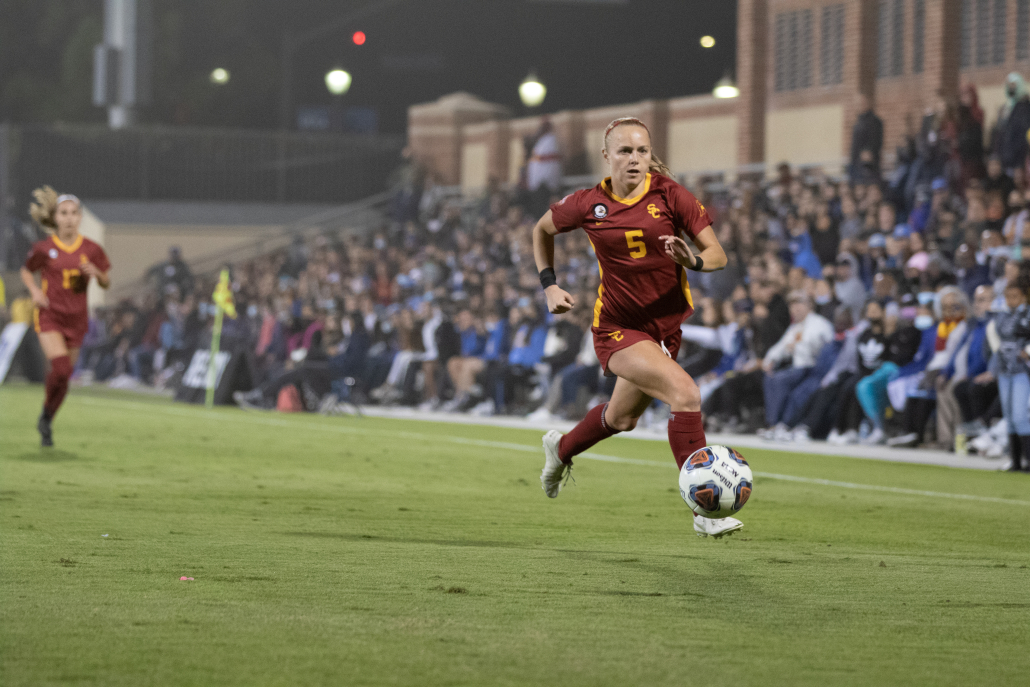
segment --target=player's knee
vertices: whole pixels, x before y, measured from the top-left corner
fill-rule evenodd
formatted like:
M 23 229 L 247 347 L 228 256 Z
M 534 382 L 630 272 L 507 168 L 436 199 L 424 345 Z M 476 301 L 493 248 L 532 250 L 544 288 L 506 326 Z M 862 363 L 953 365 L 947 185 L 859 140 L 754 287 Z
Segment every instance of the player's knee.
M 607 423 L 610 428 L 619 432 L 624 432 L 633 430 L 636 426 L 639 418 L 629 415 L 622 415 L 611 418 L 607 418 Z
M 73 371 L 69 356 L 59 356 L 51 361 L 51 368 L 52 372 L 58 379 L 67 380 L 71 377 Z

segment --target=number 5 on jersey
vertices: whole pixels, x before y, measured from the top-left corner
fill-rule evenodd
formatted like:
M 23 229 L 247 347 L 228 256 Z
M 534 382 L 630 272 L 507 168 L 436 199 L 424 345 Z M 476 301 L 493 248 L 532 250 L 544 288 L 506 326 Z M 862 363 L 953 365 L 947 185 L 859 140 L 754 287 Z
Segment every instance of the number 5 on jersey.
M 630 249 L 630 257 L 637 259 L 645 257 L 647 253 L 646 244 L 641 240 L 643 237 L 643 230 L 632 230 L 626 232 L 625 235 L 628 246 Z

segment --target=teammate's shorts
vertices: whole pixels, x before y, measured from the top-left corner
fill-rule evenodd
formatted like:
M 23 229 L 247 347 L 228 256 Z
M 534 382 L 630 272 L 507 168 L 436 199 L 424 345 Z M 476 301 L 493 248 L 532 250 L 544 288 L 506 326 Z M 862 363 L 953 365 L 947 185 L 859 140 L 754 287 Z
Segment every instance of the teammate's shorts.
M 36 309 L 34 315 L 35 331 L 39 333 L 55 331 L 63 335 L 68 348 L 80 348 L 88 329 L 88 317 L 85 313 L 72 315 L 56 312 L 50 309 Z
M 681 344 L 683 334 L 679 328 L 668 334 L 663 338 L 659 338 L 660 334 L 628 329 L 618 329 L 603 323 L 602 327 L 592 327 L 595 353 L 606 376 L 616 376 L 608 370 L 608 362 L 613 353 L 643 341 L 649 341 L 661 346 L 670 358 L 676 360 Z

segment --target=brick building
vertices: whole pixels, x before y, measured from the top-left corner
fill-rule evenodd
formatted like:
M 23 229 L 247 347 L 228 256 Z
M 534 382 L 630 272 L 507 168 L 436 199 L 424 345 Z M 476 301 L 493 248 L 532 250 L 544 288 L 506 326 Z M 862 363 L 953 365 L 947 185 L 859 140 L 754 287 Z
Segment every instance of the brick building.
M 885 124 L 885 159 L 889 161 L 908 127 L 918 128 L 923 112 L 943 98 L 955 98 L 962 81 L 977 85 L 990 127 L 1004 98 L 1004 78 L 1011 70 L 1030 74 L 1030 0 L 738 0 L 736 79 L 742 95 L 727 101 L 704 95 L 555 113 L 550 116 L 560 140 L 567 174 L 601 174 L 602 131 L 609 121 L 619 116 L 637 116 L 651 127 L 656 151 L 676 173 L 696 177 L 782 162 L 840 169 L 847 155 L 860 94 L 872 99 Z M 491 176 L 503 182 L 517 181 L 524 154 L 522 140 L 539 127 L 540 117 L 510 118 L 505 109 L 463 93 L 409 109 L 409 144 L 444 184 L 459 184 L 468 189 L 483 187 Z

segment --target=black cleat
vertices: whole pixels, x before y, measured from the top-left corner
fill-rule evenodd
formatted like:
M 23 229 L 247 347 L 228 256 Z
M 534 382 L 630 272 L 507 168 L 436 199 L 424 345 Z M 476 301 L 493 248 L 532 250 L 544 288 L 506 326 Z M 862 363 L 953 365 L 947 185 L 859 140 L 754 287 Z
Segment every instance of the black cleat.
M 51 422 L 45 412 L 41 414 L 37 424 L 37 430 L 39 431 L 41 438 L 41 447 L 52 447 L 53 445 Z

